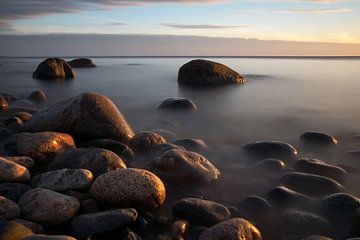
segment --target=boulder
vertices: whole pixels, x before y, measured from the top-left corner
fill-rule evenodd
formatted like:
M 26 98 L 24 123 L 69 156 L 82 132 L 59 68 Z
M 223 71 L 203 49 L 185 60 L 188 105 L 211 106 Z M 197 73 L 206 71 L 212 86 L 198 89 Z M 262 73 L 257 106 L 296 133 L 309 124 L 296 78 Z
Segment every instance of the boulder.
M 33 102 L 36 103 L 40 103 L 38 104 L 45 103 L 47 100 L 47 96 L 43 91 L 39 90 L 32 92 L 27 98 L 28 100 Z
M 52 132 L 41 132 L 37 133 L 17 133 L 8 145 L 12 148 L 11 150 L 14 155 L 22 156 L 26 156 L 30 157 L 39 163 L 46 163 L 52 158 L 60 154 L 69 149 L 75 148 L 75 144 L 73 139 L 70 135 L 62 133 Z
M 6 159 L 13 162 L 23 166 L 27 168 L 27 169 L 31 169 L 35 164 L 34 160 L 32 158 L 25 156 L 18 156 L 14 157 L 3 157 Z
M 77 240 L 74 238 L 69 236 L 61 235 L 46 235 L 40 234 L 37 234 L 30 236 L 24 239 L 25 240 Z
M 256 227 L 246 220 L 241 218 L 233 218 L 217 224 L 207 229 L 200 234 L 199 240 L 225 240 L 223 239 L 230 240 L 261 240 L 262 238 L 260 231 Z
M 245 218 L 254 222 L 260 222 L 260 220 L 267 219 L 270 215 L 272 210 L 272 206 L 266 199 L 256 196 L 247 196 L 240 200 L 240 201 L 236 206 L 238 211 L 240 215 L 241 216 Z
M 8 220 L 11 220 L 19 216 L 20 214 L 20 208 L 16 203 L 11 200 L 4 197 L 0 195 L 0 216 Z
M 161 157 L 161 155 L 169 150 L 175 149 L 186 150 L 182 147 L 174 144 L 169 143 L 166 143 L 162 144 L 158 144 L 152 147 L 152 148 L 150 152 L 150 157 L 151 159 L 155 159 Z
M 286 209 L 287 208 L 300 208 L 305 207 L 305 208 L 309 207 L 312 203 L 312 199 L 308 196 L 304 194 L 297 192 L 282 186 L 278 186 L 273 188 L 268 192 L 266 197 L 271 204 L 276 207 L 282 210 Z
M 360 207 L 360 199 L 352 195 L 345 193 L 335 193 L 337 194 L 332 194 L 325 197 L 321 199 L 320 204 L 326 215 L 337 218 L 335 221 L 345 217 L 351 220 L 356 214 L 357 211 Z
M 305 147 L 326 147 L 333 146 L 337 145 L 338 141 L 332 136 L 324 133 L 318 132 L 306 132 L 300 136 L 300 144 L 301 144 Z
M 166 143 L 166 140 L 160 135 L 156 133 L 147 131 L 142 131 L 144 132 L 139 132 L 135 134 L 135 136 L 131 139 L 130 144 L 131 148 L 135 151 L 135 153 L 143 154 L 148 153 L 152 150 L 150 149 L 156 145 Z
M 3 182 L 25 182 L 30 180 L 30 173 L 27 168 L 23 166 L 8 160 L 4 158 L 0 157 L 0 183 Z
M 19 119 L 23 122 L 25 122 L 29 120 L 32 116 L 32 114 L 27 112 L 17 112 L 11 115 L 14 117 L 20 118 Z
M 117 169 L 121 169 L 126 168 L 125 164 L 119 156 L 112 152 L 108 150 L 99 148 L 79 148 L 70 150 L 56 157 L 54 161 L 49 165 L 49 170 L 56 170 L 65 168 L 76 169 L 80 168 L 89 170 L 92 174 L 96 177 L 106 172 Z
M 64 60 L 59 58 L 48 58 L 39 64 L 36 70 L 33 74 L 33 78 L 35 78 L 45 80 L 54 80 L 71 79 L 75 78 L 76 73 L 75 72 L 71 66 Z
M 76 198 L 61 194 L 47 189 L 37 188 L 29 191 L 22 195 L 19 201 L 22 216 L 26 219 L 37 222 L 46 226 L 52 226 L 60 224 L 65 222 L 69 220 L 74 217 L 80 206 L 79 202 Z
M 334 180 L 329 178 L 317 175 L 304 173 L 294 172 L 290 172 L 292 173 L 287 173 L 283 175 L 280 179 L 280 183 L 287 187 L 291 189 L 307 195 L 314 196 L 322 196 L 334 193 L 344 192 L 345 188 L 340 184 Z
M 68 62 L 69 65 L 74 68 L 91 68 L 96 67 L 96 66 L 91 59 L 83 58 L 77 58 L 79 59 L 75 59 Z
M 0 183 L 0 195 L 1 195 L 15 202 L 19 202 L 18 201 L 21 196 L 21 195 L 30 190 L 31 190 L 31 187 L 28 185 L 20 183 Z
M 246 155 L 251 158 L 255 160 L 261 160 L 269 158 L 278 159 L 286 162 L 291 161 L 295 159 L 298 153 L 296 149 L 288 143 L 275 141 L 271 141 L 269 142 L 260 142 L 250 143 L 243 145 L 243 151 L 244 149 Z
M 230 68 L 222 64 L 215 62 L 199 59 L 193 60 L 185 64 L 179 69 L 178 78 L 178 84 L 201 86 L 218 86 L 230 84 L 236 84 L 245 83 L 246 81 L 241 75 Z
M 206 183 L 209 183 L 219 178 L 220 173 L 218 169 L 207 159 L 201 155 L 197 153 L 178 149 L 174 149 L 165 152 L 161 157 L 153 160 L 149 167 L 156 174 L 167 182 L 188 185 L 186 184 L 199 185 Z
M 207 145 L 202 139 L 188 138 L 184 138 L 182 139 L 175 139 L 177 140 L 173 141 L 173 144 L 181 146 L 185 148 L 186 150 L 191 151 L 195 151 L 195 152 L 199 151 L 203 151 L 207 149 Z
M 0 96 L 0 113 L 2 112 L 6 112 L 8 109 L 8 103 L 6 99 L 1 95 Z
M 94 178 L 93 174 L 89 171 L 85 169 L 59 169 L 61 170 L 50 171 L 33 177 L 32 181 L 32 185 L 37 188 L 44 188 L 59 192 L 63 192 L 73 190 L 82 191 L 86 191 L 90 187 L 92 182 Z
M 74 231 L 76 235 L 83 238 L 91 235 L 100 233 L 113 231 L 119 229 L 121 229 L 135 221 L 137 217 L 137 213 L 135 209 L 127 208 L 129 209 L 119 209 L 99 212 L 80 215 L 73 219 L 71 223 L 71 226 Z
M 99 202 L 106 205 L 122 207 L 133 207 L 143 209 L 152 209 L 157 208 L 164 203 L 166 195 L 165 187 L 161 180 L 154 174 L 146 170 L 140 169 L 129 168 L 127 169 L 115 170 L 104 174 L 95 179 L 90 191 L 92 196 Z
M 17 222 L 18 221 L 11 220 L 13 221 L 0 221 L 0 239 L 3 240 L 22 240 L 25 238 L 34 234 L 31 230 L 22 224 Z
M 319 175 L 330 178 L 341 183 L 345 182 L 346 176 L 347 174 L 345 170 L 337 166 L 327 164 L 321 160 L 315 159 L 305 158 L 301 158 L 303 159 L 300 159 L 294 163 L 294 169 L 300 172 L 308 173 L 313 174 Z
M 190 99 L 179 97 L 173 97 L 169 98 L 163 99 L 161 103 L 156 106 L 157 109 L 164 110 L 183 110 L 196 111 L 197 109 L 195 104 Z
M 54 131 L 68 133 L 73 136 L 76 137 L 88 139 L 111 139 L 126 143 L 133 136 L 133 132 L 124 117 L 110 99 L 102 95 L 94 93 L 85 93 L 78 96 L 56 104 L 33 115 L 31 119 L 25 123 L 25 129 L 30 132 Z
M 265 159 L 251 165 L 250 168 L 250 169 L 255 171 L 260 178 L 277 177 L 286 170 L 286 165 L 283 161 L 275 159 Z
M 43 226 L 35 222 L 23 219 L 21 219 L 17 218 L 16 220 L 15 218 L 15 221 L 22 224 L 26 227 L 33 231 L 36 234 L 40 234 L 45 232 L 45 230 Z
M 181 219 L 185 219 L 192 223 L 196 225 L 207 226 L 211 226 L 218 223 L 230 218 L 230 210 L 221 204 L 211 201 L 201 199 L 197 198 L 183 198 L 175 203 L 172 209 L 174 218 L 175 216 Z

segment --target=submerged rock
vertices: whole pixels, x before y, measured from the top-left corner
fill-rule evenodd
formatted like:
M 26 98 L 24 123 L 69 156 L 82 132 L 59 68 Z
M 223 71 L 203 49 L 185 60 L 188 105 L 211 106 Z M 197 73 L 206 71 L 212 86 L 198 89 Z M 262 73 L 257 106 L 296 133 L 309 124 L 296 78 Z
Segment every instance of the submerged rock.
M 241 218 L 233 218 L 217 224 L 207 229 L 200 234 L 199 240 L 225 240 L 223 239 L 230 240 L 261 240 L 262 238 L 260 231 L 256 227 L 246 220 Z
M 191 85 L 204 86 L 217 86 L 229 84 L 234 84 L 245 83 L 246 81 L 242 76 L 230 68 L 222 64 L 215 62 L 199 59 L 197 60 L 193 60 L 183 65 L 179 70 L 178 76 L 178 80 L 179 84 Z
M 194 224 L 205 226 L 211 226 L 227 219 L 230 217 L 230 211 L 226 207 L 221 204 L 211 201 L 201 199 L 197 198 L 184 198 L 175 203 L 172 209 L 174 216 L 181 219 L 185 219 Z
M 88 139 L 113 139 L 123 142 L 127 142 L 133 136 L 133 132 L 125 119 L 110 99 L 102 95 L 94 93 L 85 93 L 78 96 L 56 104 L 48 109 L 39 112 L 33 115 L 31 119 L 25 123 L 25 129 L 31 132 L 54 131 L 68 133 L 75 137 L 78 137 Z
M 180 97 L 170 97 L 172 98 L 167 98 L 162 101 L 161 103 L 156 106 L 157 109 L 166 110 L 185 110 L 196 111 L 197 109 L 195 104 L 189 99 L 184 98 Z
M 202 139 L 188 138 L 184 138 L 182 139 L 175 139 L 177 140 L 173 141 L 173 144 L 181 146 L 185 148 L 186 150 L 191 151 L 195 151 L 195 152 L 199 151 L 203 151 L 207 149 L 207 145 Z
M 273 188 L 267 193 L 267 198 L 271 204 L 280 209 L 283 210 L 287 208 L 292 208 L 297 207 L 295 208 L 304 207 L 308 207 L 312 204 L 312 199 L 308 196 L 304 194 L 297 192 L 282 186 L 278 186 Z
M 32 185 L 37 188 L 44 188 L 59 192 L 63 192 L 72 190 L 76 190 L 81 191 L 89 189 L 90 186 L 94 178 L 93 174 L 89 171 L 85 169 L 61 169 L 59 170 L 51 171 L 35 176 L 32 180 Z
M 295 159 L 298 153 L 296 149 L 288 143 L 275 141 L 270 141 L 272 142 L 259 142 L 251 143 L 243 145 L 243 148 L 246 154 L 250 157 L 254 159 L 261 160 L 269 158 L 278 159 L 280 159 L 286 162 L 286 161 L 290 161 Z
M 75 144 L 73 139 L 70 135 L 62 133 L 52 132 L 41 132 L 37 133 L 19 133 L 14 135 L 14 154 L 22 156 L 28 156 L 32 158 L 37 162 L 44 163 L 48 162 L 49 158 L 51 158 L 62 153 L 67 150 L 75 148 Z
M 47 100 L 47 96 L 43 91 L 39 90 L 33 92 L 26 98 L 30 101 L 37 103 L 45 103 Z
M 79 201 L 75 198 L 46 189 L 37 188 L 29 191 L 22 195 L 19 201 L 23 217 L 29 220 L 34 221 L 47 226 L 52 226 L 60 224 L 65 222 L 69 220 L 74 217 L 76 213 L 80 206 Z
M 68 62 L 71 67 L 76 68 L 91 68 L 96 67 L 96 66 L 91 59 L 83 58 L 77 58 L 79 59 L 75 59 Z
M 113 231 L 119 229 L 121 229 L 129 224 L 134 223 L 137 217 L 137 213 L 135 209 L 127 208 L 129 209 L 119 209 L 99 212 L 81 215 L 73 219 L 71 223 L 71 226 L 77 236 L 86 237 L 91 235 L 100 233 Z
M 321 147 L 330 146 L 334 146 L 339 142 L 332 136 L 324 133 L 316 132 L 306 132 L 300 136 L 300 142 L 303 146 L 308 147 Z
M 91 195 L 99 202 L 106 205 L 107 204 L 112 206 L 125 207 L 133 207 L 143 209 L 152 209 L 157 208 L 164 203 L 166 195 L 165 187 L 161 180 L 154 174 L 146 170 L 141 169 L 127 168 L 129 169 L 116 170 L 106 173 L 96 178 L 91 188 Z
M 2 217 L 8 220 L 11 220 L 19 216 L 20 214 L 20 208 L 16 203 L 11 200 L 4 197 L 0 195 L 0 217 Z
M 197 153 L 178 149 L 174 149 L 166 152 L 159 158 L 154 159 L 154 161 L 150 164 L 149 168 L 155 172 L 161 178 L 170 183 L 175 183 L 182 184 L 186 185 L 190 183 L 192 185 L 199 185 L 205 183 L 209 183 L 215 180 L 219 177 L 220 173 L 219 171 L 211 162 L 201 155 Z
M 78 148 L 76 149 L 70 150 L 60 155 L 50 164 L 49 169 L 52 170 L 56 170 L 65 168 L 74 169 L 82 168 L 83 169 L 88 169 L 96 177 L 102 174 L 112 170 L 127 168 L 125 164 L 119 156 L 109 150 L 97 148 Z
M 312 196 L 323 196 L 329 194 L 342 192 L 346 191 L 344 187 L 336 181 L 329 178 L 317 175 L 304 173 L 294 172 L 284 174 L 279 181 L 285 186 L 296 191 Z
M 338 193 L 336 194 L 332 194 L 321 199 L 320 203 L 322 208 L 325 212 L 326 214 L 331 216 L 332 215 L 338 218 L 343 218 L 345 217 L 349 219 L 353 219 L 351 218 L 356 215 L 357 210 L 360 209 L 360 199 L 356 197 L 346 193 Z
M 30 180 L 30 173 L 27 168 L 23 166 L 8 160 L 4 158 L 0 157 L 0 183 L 3 182 L 25 182 Z
M 326 164 L 326 163 L 322 161 L 317 159 L 303 158 L 304 159 L 300 159 L 294 163 L 294 167 L 296 171 L 307 173 L 319 175 L 327 177 L 337 181 L 341 183 L 345 181 L 346 177 L 347 174 L 345 170 L 337 166 Z
M 58 58 L 48 58 L 39 64 L 36 70 L 33 74 L 33 77 L 38 79 L 47 80 L 67 79 L 71 79 L 75 78 L 75 72 L 72 68 L 65 60 Z

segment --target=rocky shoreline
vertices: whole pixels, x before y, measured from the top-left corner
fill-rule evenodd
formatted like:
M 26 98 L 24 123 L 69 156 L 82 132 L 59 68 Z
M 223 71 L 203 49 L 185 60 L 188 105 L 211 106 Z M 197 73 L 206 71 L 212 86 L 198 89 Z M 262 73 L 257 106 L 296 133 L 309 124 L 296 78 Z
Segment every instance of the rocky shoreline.
M 33 239 L 129 239 L 223 240 L 290 239 L 324 240 L 329 239 L 355 239 L 360 236 L 360 208 L 359 191 L 356 184 L 360 170 L 360 151 L 352 151 L 341 154 L 341 162 L 336 163 L 328 162 L 322 157 L 337 151 L 341 142 L 331 135 L 318 132 L 306 132 L 299 137 L 299 149 L 285 142 L 273 141 L 249 143 L 239 147 L 244 158 L 242 167 L 225 170 L 226 166 L 211 161 L 207 153 L 212 149 L 199 139 L 177 139 L 175 134 L 170 133 L 172 140 L 162 131 L 134 131 L 126 118 L 110 99 L 98 93 L 85 93 L 43 108 L 48 99 L 47 93 L 35 90 L 26 100 L 7 94 L 0 94 L 0 240 Z M 247 82 L 240 75 L 222 64 L 201 60 L 195 60 L 184 65 L 179 72 L 179 84 L 214 87 L 229 84 L 241 84 Z M 68 73 L 75 78 L 75 69 L 62 59 L 49 59 L 40 64 L 33 77 L 50 80 L 61 78 L 67 79 Z M 243 197 L 236 196 L 238 188 L 233 188 L 233 202 L 219 202 L 214 194 L 222 194 L 222 188 L 229 188 L 235 183 L 234 178 L 244 179 L 242 188 L 262 189 L 259 194 L 248 194 Z M 197 107 L 190 99 L 178 98 L 168 98 L 156 107 L 158 111 L 196 111 Z M 85 63 L 94 68 L 93 63 L 83 59 L 76 64 Z

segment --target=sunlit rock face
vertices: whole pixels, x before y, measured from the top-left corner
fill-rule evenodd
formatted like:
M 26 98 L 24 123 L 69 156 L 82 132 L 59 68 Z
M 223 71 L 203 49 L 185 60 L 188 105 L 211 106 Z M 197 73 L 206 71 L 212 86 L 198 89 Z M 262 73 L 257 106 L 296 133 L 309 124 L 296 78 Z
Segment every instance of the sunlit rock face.
M 193 60 L 189 62 L 184 65 L 179 69 L 178 78 L 178 83 L 184 85 L 207 86 L 218 86 L 230 84 L 236 84 L 245 83 L 246 81 L 241 75 L 230 68 L 222 64 L 215 62 L 199 59 L 197 60 Z
M 200 234 L 199 240 L 221 240 L 225 239 L 230 240 L 243 240 L 247 239 L 256 240 L 261 240 L 262 238 L 260 231 L 252 224 L 246 220 L 241 218 L 233 218 L 217 224 L 207 229 Z
M 0 113 L 2 112 L 6 112 L 8 109 L 8 103 L 5 98 L 1 95 L 0 96 Z
M 141 169 L 129 168 L 127 169 L 115 170 L 104 174 L 95 179 L 90 191 L 92 196 L 100 203 L 105 205 L 123 207 L 134 207 L 138 209 L 154 209 L 159 207 L 164 203 L 166 195 L 166 190 L 163 183 L 156 175 L 149 171 Z
M 75 72 L 72 68 L 65 60 L 58 58 L 49 58 L 40 63 L 36 70 L 33 74 L 33 77 L 38 79 L 47 80 L 71 79 L 75 78 Z
M 149 165 L 149 169 L 155 172 L 160 178 L 169 183 L 184 184 L 189 184 L 193 186 L 199 186 L 203 184 L 207 184 L 219 178 L 220 173 L 218 169 L 207 159 L 201 155 L 197 153 L 183 150 L 179 149 L 173 149 L 168 151 L 167 151 L 158 158 L 157 158 Z
M 29 132 L 54 131 L 68 133 L 75 137 L 89 139 L 111 139 L 123 142 L 128 142 L 130 138 L 134 135 L 132 130 L 124 117 L 110 99 L 100 94 L 92 93 L 85 93 L 78 96 L 56 104 L 47 109 L 34 114 L 30 120 L 25 124 L 24 128 Z
M 27 168 L 23 166 L 8 160 L 4 158 L 0 157 L 0 183 L 3 182 L 25 182 L 31 179 L 30 174 L 30 173 Z

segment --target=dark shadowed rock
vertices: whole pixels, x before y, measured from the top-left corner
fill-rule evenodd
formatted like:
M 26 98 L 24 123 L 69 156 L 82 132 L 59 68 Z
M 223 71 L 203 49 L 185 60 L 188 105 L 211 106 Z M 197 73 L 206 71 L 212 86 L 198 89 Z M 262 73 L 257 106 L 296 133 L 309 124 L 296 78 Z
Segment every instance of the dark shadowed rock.
M 23 122 L 25 122 L 29 120 L 32 116 L 33 115 L 27 112 L 17 112 L 11 115 L 14 117 L 20 118 L 19 119 Z
M 20 118 L 16 117 L 12 116 L 14 117 L 10 117 L 5 120 L 5 127 L 11 131 L 14 132 L 21 132 L 23 130 L 24 124 L 22 120 Z
M 246 81 L 242 76 L 230 68 L 222 64 L 215 62 L 199 59 L 197 60 L 193 60 L 185 64 L 179 69 L 178 78 L 178 83 L 186 85 L 209 86 L 217 86 L 230 84 L 234 84 L 245 83 Z
M 18 156 L 14 157 L 3 157 L 6 159 L 13 162 L 21 165 L 27 168 L 27 169 L 31 169 L 35 164 L 34 160 L 32 158 L 25 156 Z
M 0 96 L 0 112 L 6 112 L 8 109 L 8 103 L 6 99 L 1 95 Z
M 0 157 L 0 183 L 3 182 L 25 182 L 30 180 L 30 173 L 27 168 L 23 166 L 8 160 L 4 158 Z
M 15 218 L 15 221 L 22 224 L 26 227 L 33 231 L 36 234 L 41 234 L 45 232 L 45 230 L 43 226 L 35 222 L 23 219 L 21 219 L 17 218 L 16 220 Z
M 61 235 L 51 235 L 35 234 L 37 235 L 33 235 L 24 239 L 25 240 L 77 240 L 74 238 L 69 236 Z
M 195 104 L 190 99 L 179 97 L 170 97 L 172 98 L 167 98 L 162 101 L 161 103 L 156 106 L 157 109 L 166 110 L 185 110 L 196 111 L 197 109 Z
M 273 188 L 268 192 L 266 197 L 270 203 L 274 206 L 283 210 L 286 208 L 301 207 L 308 207 L 312 204 L 312 199 L 306 195 L 297 192 L 282 186 L 278 186 Z
M 109 150 L 97 148 L 79 148 L 70 150 L 60 155 L 50 164 L 49 169 L 52 170 L 56 170 L 65 168 L 76 169 L 80 168 L 89 170 L 96 177 L 106 172 L 117 169 L 121 169 L 126 168 L 125 164 L 119 156 Z
M 13 142 L 14 146 L 13 148 L 14 154 L 22 156 L 28 156 L 34 159 L 36 162 L 45 163 L 51 158 L 62 153 L 67 150 L 75 148 L 75 144 L 73 139 L 70 135 L 62 133 L 52 132 L 40 132 L 38 133 L 19 133 L 14 135 Z
M 262 238 L 260 231 L 256 227 L 246 220 L 241 218 L 233 218 L 217 224 L 203 231 L 200 236 L 198 240 L 225 240 L 223 239 L 230 240 L 261 240 Z
M 133 207 L 143 209 L 152 209 L 157 208 L 164 203 L 166 195 L 165 187 L 161 180 L 154 174 L 146 170 L 130 168 L 128 169 L 115 170 L 104 174 L 96 178 L 91 188 L 91 195 L 100 203 L 114 206 L 125 207 Z
M 13 201 L 17 202 L 21 196 L 22 195 L 26 192 L 32 189 L 31 188 L 29 185 L 28 185 L 20 183 L 0 183 L 0 195 L 1 195 Z
M 250 157 L 259 160 L 270 158 L 276 159 L 280 159 L 286 162 L 286 161 L 290 161 L 295 159 L 297 155 L 297 151 L 294 147 L 289 144 L 284 142 L 273 141 L 271 142 L 259 142 L 251 143 L 243 145 L 243 148 L 246 154 Z
M 326 163 L 322 161 L 317 159 L 303 158 L 304 159 L 300 159 L 294 163 L 294 167 L 296 171 L 307 173 L 324 176 L 332 179 L 341 183 L 345 182 L 346 177 L 346 173 L 347 174 L 345 170 L 337 166 L 326 164 Z
M 3 240 L 22 240 L 25 238 L 34 234 L 31 230 L 22 224 L 18 222 L 13 220 L 14 221 L 0 221 L 0 239 Z
M 97 66 L 92 62 L 92 60 L 91 59 L 83 58 L 78 58 L 80 59 L 75 59 L 68 62 L 71 67 L 76 68 L 92 68 Z
M 134 223 L 137 217 L 137 213 L 135 209 L 127 208 L 129 209 L 121 209 L 85 214 L 81 215 L 73 219 L 71 223 L 71 226 L 77 236 L 84 237 L 95 234 L 112 231 L 123 228 L 129 224 Z
M 247 219 L 253 220 L 256 222 L 262 218 L 264 218 L 268 217 L 271 212 L 272 208 L 271 204 L 265 199 L 260 197 L 254 196 L 248 196 L 244 198 L 237 204 L 237 208 L 241 216 L 242 216 Z
M 201 139 L 189 138 L 185 138 L 183 139 L 178 139 L 174 141 L 173 140 L 173 144 L 178 145 L 183 147 L 187 150 L 189 151 L 193 151 L 197 152 L 198 151 L 202 151 L 207 149 L 207 144 Z
M 338 194 L 333 194 L 322 198 L 320 203 L 322 208 L 326 214 L 332 216 L 336 218 L 343 218 L 345 217 L 349 219 L 353 219 L 351 218 L 356 215 L 356 211 L 360 208 L 360 199 L 352 195 L 344 193 L 336 193 Z
M 20 214 L 20 208 L 16 203 L 11 200 L 4 197 L 0 195 L 0 216 L 8 220 L 11 220 L 19 216 Z
M 158 144 L 152 147 L 151 152 L 150 150 L 150 155 L 151 159 L 155 159 L 161 157 L 161 155 L 169 150 L 175 149 L 186 150 L 182 147 L 174 144 L 169 143 L 166 143 L 162 144 Z
M 53 131 L 68 133 L 73 136 L 88 139 L 114 139 L 125 143 L 133 136 L 133 132 L 125 119 L 110 99 L 102 95 L 94 93 L 85 93 L 78 96 L 56 104 L 48 109 L 39 112 L 33 115 L 29 121 L 25 123 L 25 129 L 30 132 Z
M 135 136 L 131 139 L 130 144 L 131 148 L 137 153 L 143 154 L 148 153 L 150 152 L 151 148 L 158 144 L 162 144 L 166 143 L 166 140 L 160 135 L 156 133 L 147 131 L 142 131 L 144 132 L 139 132 L 135 134 Z
M 22 195 L 19 201 L 22 213 L 21 213 L 24 218 L 33 221 L 37 222 L 46 226 L 57 225 L 65 222 L 69 220 L 74 217 L 76 213 L 80 206 L 79 202 L 76 198 L 65 195 L 46 189 L 37 188 L 29 191 Z
M 312 235 L 308 236 L 288 236 L 281 239 L 283 240 L 333 240 L 333 239 L 328 237 L 317 235 Z
M 194 224 L 198 225 L 207 226 L 211 226 L 227 219 L 230 217 L 230 211 L 226 207 L 221 204 L 211 201 L 201 199 L 197 198 L 184 198 L 175 203 L 172 209 L 174 218 L 175 216 L 181 219 L 185 219 Z
M 298 192 L 312 196 L 322 196 L 334 193 L 344 192 L 345 188 L 340 184 L 334 180 L 329 178 L 317 175 L 304 173 L 294 172 L 290 172 L 292 173 L 287 173 L 282 176 L 280 180 L 280 183 L 289 188 Z
M 324 133 L 316 132 L 306 132 L 300 136 L 300 142 L 303 146 L 307 147 L 311 147 L 311 146 L 315 147 L 324 146 L 322 147 L 329 146 L 335 146 L 338 142 L 334 137 Z
M 360 169 L 360 150 L 350 150 L 352 151 L 347 151 L 343 153 L 341 157 L 341 161 L 338 164 L 346 169 L 348 169 L 351 171 L 359 171 Z
M 88 148 L 101 148 L 109 150 L 115 153 L 127 162 L 129 162 L 133 159 L 134 155 L 134 153 L 126 144 L 110 139 L 97 139 L 79 145 L 79 147 Z
M 308 235 L 325 234 L 331 229 L 331 224 L 324 218 L 315 214 L 294 209 L 291 209 L 286 211 L 283 215 L 283 228 L 284 235 Z
M 184 184 L 199 185 L 206 183 L 210 183 L 218 178 L 220 174 L 219 170 L 208 160 L 200 154 L 193 152 L 178 149 L 174 149 L 166 152 L 159 158 L 155 159 L 150 165 L 149 168 L 156 173 L 159 177 L 167 182 L 172 183 Z
M 61 169 L 59 170 L 51 171 L 43 173 L 32 178 L 32 185 L 37 188 L 44 188 L 59 192 L 63 192 L 73 190 L 83 191 L 88 190 L 94 178 L 93 174 L 89 171 L 85 169 Z
M 84 213 L 91 213 L 98 212 L 100 208 L 99 207 L 97 203 L 94 199 L 87 199 L 81 202 L 81 211 Z
M 264 178 L 271 177 L 277 177 L 282 173 L 285 171 L 286 165 L 283 161 L 275 159 L 264 159 L 250 166 L 251 169 L 255 171 L 258 175 L 260 177 L 266 177 Z
M 26 98 L 30 101 L 37 103 L 45 103 L 47 100 L 47 96 L 43 91 L 39 90 L 33 92 Z
M 72 68 L 65 60 L 58 58 L 48 58 L 39 64 L 36 70 L 33 74 L 33 77 L 38 79 L 47 80 L 67 79 L 71 79 L 75 78 L 75 72 Z

